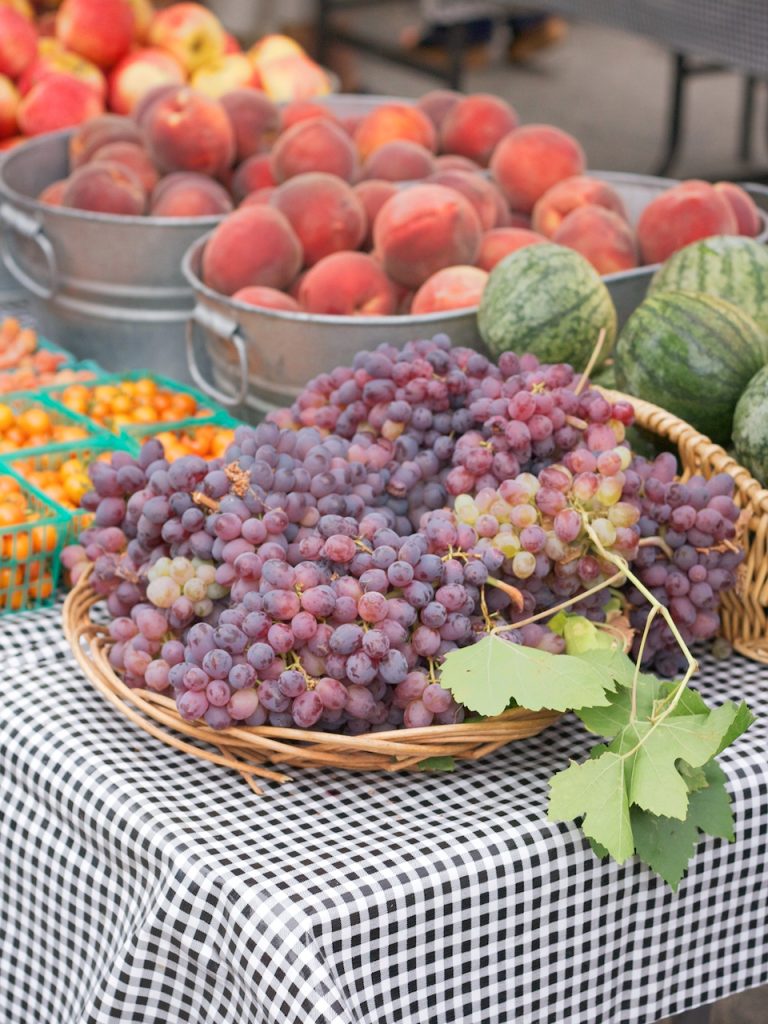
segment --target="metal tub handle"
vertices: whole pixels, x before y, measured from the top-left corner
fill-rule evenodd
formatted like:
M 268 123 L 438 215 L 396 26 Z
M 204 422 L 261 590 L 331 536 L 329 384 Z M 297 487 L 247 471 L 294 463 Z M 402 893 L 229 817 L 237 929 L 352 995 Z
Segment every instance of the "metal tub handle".
M 224 406 L 230 407 L 238 405 L 244 401 L 247 393 L 248 377 L 247 356 L 244 339 L 237 323 L 199 304 L 194 309 L 186 326 L 186 347 L 188 367 L 193 380 L 197 387 L 207 395 Z M 218 338 L 232 343 L 238 356 L 240 378 L 238 390 L 232 395 L 220 390 L 206 380 L 198 366 L 195 351 L 195 325 L 200 325 Z
M 54 249 L 42 226 L 37 220 L 6 203 L 1 203 L 0 208 L 0 221 L 11 230 L 35 243 L 42 253 L 47 265 L 49 281 L 49 285 L 41 285 L 20 268 L 11 255 L 10 251 L 6 248 L 3 254 L 4 261 L 10 273 L 26 288 L 41 299 L 47 301 L 52 299 L 58 291 L 59 283 L 59 273 Z

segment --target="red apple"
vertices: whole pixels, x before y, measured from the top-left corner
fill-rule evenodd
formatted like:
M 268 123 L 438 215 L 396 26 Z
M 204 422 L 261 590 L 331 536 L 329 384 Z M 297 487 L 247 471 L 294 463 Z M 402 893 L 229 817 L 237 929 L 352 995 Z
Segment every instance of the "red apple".
M 53 73 L 67 74 L 90 85 L 103 101 L 107 97 L 107 82 L 101 70 L 90 61 L 67 49 L 55 38 L 41 38 L 38 43 L 38 55 L 19 78 L 18 87 L 22 95 L 26 95 L 32 87 L 44 78 Z
M 134 13 L 128 0 L 64 0 L 58 11 L 56 22 L 56 36 L 63 45 L 90 60 L 101 68 L 109 68 L 128 52 L 133 42 L 134 34 Z
M 112 70 L 109 77 L 109 106 L 112 111 L 122 114 L 132 113 L 141 99 L 156 86 L 185 84 L 186 76 L 184 70 L 175 57 L 161 48 L 148 47 L 133 51 L 123 58 Z
M 17 78 L 34 59 L 37 53 L 37 34 L 34 26 L 27 17 L 8 6 L 0 6 L 0 73 L 13 79 Z
M 190 85 L 209 97 L 217 99 L 234 90 L 244 88 L 252 88 L 258 84 L 258 74 L 248 59 L 244 54 L 229 54 L 199 68 L 192 75 Z
M 150 26 L 148 39 L 151 44 L 169 50 L 188 72 L 224 57 L 226 44 L 225 31 L 216 16 L 198 3 L 180 2 L 157 12 Z
M 17 132 L 17 112 L 20 100 L 19 93 L 10 79 L 4 75 L 0 75 L 0 139 L 12 138 Z
M 33 86 L 20 103 L 18 117 L 19 128 L 25 135 L 36 135 L 77 125 L 103 113 L 103 103 L 91 86 L 69 75 L 52 73 Z

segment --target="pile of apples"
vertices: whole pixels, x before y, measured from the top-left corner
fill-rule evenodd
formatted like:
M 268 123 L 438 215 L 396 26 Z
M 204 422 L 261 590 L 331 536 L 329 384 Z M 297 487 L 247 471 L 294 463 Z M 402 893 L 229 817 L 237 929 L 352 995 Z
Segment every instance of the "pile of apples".
M 176 3 L 155 12 L 150 0 L 67 0 L 33 4 L 28 0 L 0 0 L 0 149 L 7 149 L 28 137 L 80 124 L 107 111 L 129 115 L 148 91 L 160 85 L 190 85 L 212 99 L 236 89 L 259 89 L 276 102 L 306 99 L 331 92 L 328 76 L 292 38 L 276 35 L 265 36 L 245 53 L 210 10 L 195 2 Z

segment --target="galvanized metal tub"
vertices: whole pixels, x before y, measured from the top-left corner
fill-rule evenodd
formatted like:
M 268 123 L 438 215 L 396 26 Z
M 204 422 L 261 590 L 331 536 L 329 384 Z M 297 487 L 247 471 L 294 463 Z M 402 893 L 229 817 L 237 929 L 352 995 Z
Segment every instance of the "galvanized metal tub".
M 0 218 L 6 234 L 2 255 L 4 267 L 28 297 L 33 316 L 41 333 L 82 358 L 94 359 L 111 372 L 146 366 L 181 380 L 190 381 L 184 339 L 186 323 L 194 304 L 193 294 L 181 272 L 181 261 L 190 244 L 217 224 L 222 217 L 172 218 L 114 216 L 43 205 L 35 198 L 44 187 L 69 173 L 67 149 L 70 130 L 38 137 L 11 150 L 0 166 Z
M 190 373 L 197 386 L 225 405 L 244 407 L 240 410 L 260 417 L 274 408 L 290 404 L 310 378 L 350 362 L 358 350 L 372 348 L 382 341 L 401 347 L 408 341 L 444 332 L 456 343 L 484 350 L 476 326 L 477 308 L 419 316 L 375 317 L 360 318 L 293 313 L 258 309 L 215 292 L 202 282 L 200 270 L 202 253 L 207 237 L 195 242 L 184 258 L 183 271 L 197 298 L 188 329 L 188 352 Z M 669 179 L 615 172 L 593 171 L 592 175 L 610 183 L 621 194 L 630 220 L 634 224 L 648 202 L 675 183 Z M 657 264 L 603 277 L 617 309 L 620 327 L 644 298 Z M 200 329 L 212 369 L 212 382 L 198 364 L 199 347 L 194 341 Z M 762 210 L 768 209 L 768 190 L 758 186 L 748 186 L 756 200 L 762 200 Z M 335 101 L 361 101 L 370 107 L 370 97 L 334 97 Z M 763 212 L 764 229 L 758 239 L 764 241 L 768 235 L 768 219 Z
M 207 236 L 193 243 L 183 260 L 183 274 L 195 293 L 197 301 L 189 321 L 187 343 L 190 373 L 194 383 L 218 402 L 228 406 L 245 406 L 242 412 L 260 417 L 277 407 L 289 405 L 310 379 L 339 365 L 348 364 L 360 349 L 370 349 L 383 341 L 401 348 L 409 341 L 446 332 L 455 344 L 483 350 L 477 329 L 476 309 L 419 316 L 388 316 L 352 317 L 295 313 L 256 308 L 213 291 L 201 279 L 201 260 Z M 196 337 L 198 327 L 202 332 L 213 375 L 214 384 L 198 364 Z

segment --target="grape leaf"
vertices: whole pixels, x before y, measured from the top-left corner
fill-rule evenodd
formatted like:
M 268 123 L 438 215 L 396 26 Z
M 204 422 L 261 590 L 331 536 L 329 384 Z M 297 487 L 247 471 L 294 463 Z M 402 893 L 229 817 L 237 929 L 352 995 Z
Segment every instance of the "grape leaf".
M 533 711 L 548 709 L 563 711 L 575 708 L 604 705 L 609 702 L 605 690 L 614 690 L 615 684 L 611 672 L 582 658 L 562 654 L 558 655 L 508 642 L 495 635 L 488 635 L 473 645 L 450 652 L 444 659 L 441 675 L 441 684 L 451 691 L 457 701 L 482 715 L 500 715 L 512 698 L 521 706 Z
M 681 760 L 677 763 L 677 767 L 686 784 L 689 795 L 692 793 L 707 787 L 709 783 L 703 768 L 701 767 L 694 768 L 687 764 L 687 762 Z
M 582 652 L 578 656 L 594 667 L 603 669 L 612 675 L 613 679 L 622 686 L 631 687 L 635 669 L 635 665 L 627 655 L 617 647 L 611 649 L 603 648 L 595 648 Z
M 699 832 L 695 823 L 688 816 L 683 821 L 655 815 L 634 806 L 631 810 L 631 824 L 638 857 L 657 873 L 676 891 L 680 881 L 685 874 L 699 838 Z
M 609 856 L 609 852 L 600 844 L 590 837 L 586 837 L 589 844 L 593 852 L 598 859 L 603 860 Z
M 755 720 L 755 716 L 743 700 L 737 707 L 733 722 L 724 735 L 716 752 L 719 753 L 732 743 L 748 729 Z
M 729 796 L 725 788 L 726 776 L 721 767 L 715 760 L 711 760 L 702 768 L 709 784 L 705 787 L 689 795 L 689 816 L 701 830 L 715 837 L 734 841 L 733 816 Z
M 449 772 L 455 770 L 455 761 L 453 757 L 449 756 L 433 756 L 418 762 L 418 768 L 422 771 L 434 771 Z
M 703 766 L 718 750 L 723 737 L 732 724 L 738 710 L 731 702 L 727 702 L 705 715 L 672 715 L 656 723 L 638 720 L 628 725 L 610 746 L 610 750 L 623 755 L 626 761 L 628 796 L 630 804 L 635 804 L 654 814 L 684 820 L 687 814 L 688 796 L 686 784 L 676 767 L 677 759 L 683 759 L 693 768 Z
M 587 708 L 578 709 L 576 713 L 590 732 L 605 736 L 615 736 L 630 723 L 632 698 L 631 690 L 627 688 L 632 682 L 625 683 L 626 675 L 622 664 L 618 663 L 619 671 L 615 677 L 623 688 L 608 696 L 609 705 L 605 707 Z M 660 682 L 653 676 L 641 673 L 638 678 L 637 693 L 637 713 L 640 718 L 650 718 L 659 693 Z M 590 652 L 590 658 L 603 654 L 601 651 Z M 625 659 L 633 672 L 634 667 L 629 659 Z M 627 657 L 620 654 L 621 659 Z
M 602 846 L 620 863 L 633 854 L 634 848 L 624 774 L 624 760 L 615 753 L 607 752 L 597 758 L 581 764 L 572 763 L 569 768 L 557 773 L 550 781 L 550 796 L 548 814 L 549 820 L 568 820 L 584 814 L 582 826 L 584 834 Z

